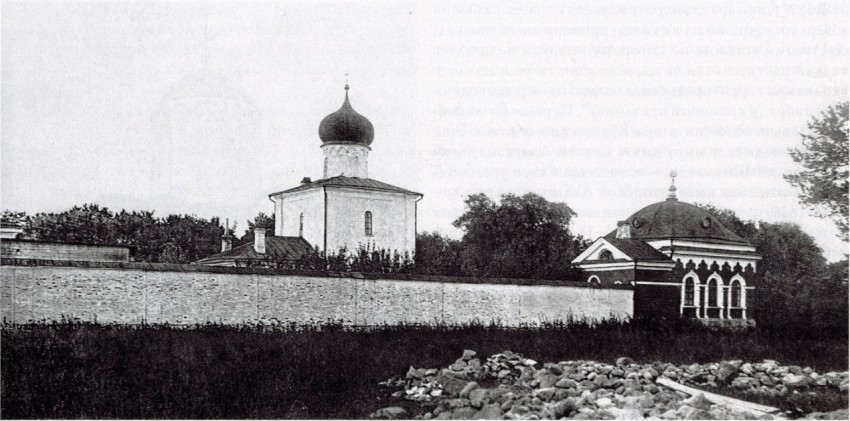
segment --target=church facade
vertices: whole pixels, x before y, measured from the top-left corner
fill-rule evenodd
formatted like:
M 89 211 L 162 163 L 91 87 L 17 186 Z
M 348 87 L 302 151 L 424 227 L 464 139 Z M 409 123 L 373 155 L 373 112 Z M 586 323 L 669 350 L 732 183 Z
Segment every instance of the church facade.
M 374 129 L 371 122 L 352 108 L 348 95 L 349 87 L 346 83 L 344 101 L 339 110 L 326 116 L 320 123 L 318 132 L 324 157 L 323 177 L 315 181 L 306 176 L 298 186 L 269 194 L 269 198 L 274 204 L 275 228 L 272 236 L 261 232 L 255 233 L 255 244 L 241 246 L 231 250 L 223 238 L 223 253 L 202 259 L 196 263 L 236 266 L 242 261 L 264 259 L 278 261 L 296 261 L 308 250 L 305 244 L 329 255 L 345 250 L 350 253 L 362 248 L 394 252 L 414 258 L 416 235 L 417 203 L 424 195 L 373 179 L 368 177 L 368 158 L 374 138 Z
M 754 290 L 760 256 L 753 245 L 725 227 L 707 211 L 677 199 L 675 185 L 671 185 L 667 199 L 647 206 L 618 223 L 617 229 L 598 239 L 571 263 L 580 270 L 581 280 L 601 285 L 630 284 L 634 286 L 634 313 L 636 317 L 648 315 L 695 318 L 709 324 L 731 324 L 746 325 L 752 323 L 752 314 L 747 310 Z

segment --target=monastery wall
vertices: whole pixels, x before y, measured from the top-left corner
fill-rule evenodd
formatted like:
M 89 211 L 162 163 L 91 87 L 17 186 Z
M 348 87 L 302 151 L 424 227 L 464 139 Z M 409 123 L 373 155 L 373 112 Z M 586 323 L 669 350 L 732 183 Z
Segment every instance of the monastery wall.
M 4 239 L 0 244 L 0 256 L 18 259 L 45 259 L 75 261 L 108 262 L 130 262 L 130 248 L 125 246 L 94 245 L 76 244 L 64 244 L 44 242 L 30 240 Z
M 428 281 L 423 277 L 385 276 L 390 279 L 371 279 L 325 275 L 321 276 L 258 269 L 197 267 L 193 265 L 175 265 L 132 263 L 79 263 L 80 267 L 66 266 L 30 266 L 10 265 L 8 258 L 0 270 L 0 312 L 5 322 L 51 321 L 66 318 L 112 323 L 134 324 L 143 322 L 188 325 L 210 322 L 230 324 L 287 322 L 310 323 L 331 320 L 360 325 L 406 322 L 432 323 L 443 322 L 448 324 L 499 321 L 504 325 L 532 324 L 575 317 L 602 318 L 632 316 L 633 291 L 630 287 L 607 288 L 591 287 L 581 283 L 556 285 L 552 282 L 521 280 L 433 277 Z

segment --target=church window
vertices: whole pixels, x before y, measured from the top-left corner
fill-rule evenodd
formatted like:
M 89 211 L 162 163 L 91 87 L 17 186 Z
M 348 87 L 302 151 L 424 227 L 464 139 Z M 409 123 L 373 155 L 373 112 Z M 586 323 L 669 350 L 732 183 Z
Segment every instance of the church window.
M 304 214 L 302 212 L 299 217 L 299 237 L 303 237 L 304 218 Z
M 694 306 L 694 282 L 692 278 L 685 279 L 685 287 L 684 306 Z
M 714 279 L 710 279 L 708 286 L 708 307 L 717 307 L 717 281 Z
M 327 156 L 324 160 L 324 177 L 328 178 L 328 159 Z
M 599 254 L 599 260 L 612 260 L 614 259 L 613 255 L 611 251 L 606 249 L 603 249 Z
M 732 282 L 731 293 L 731 307 L 741 307 L 741 286 L 740 281 L 736 280 Z
M 593 275 L 588 278 L 588 283 L 595 284 L 600 284 L 601 282 L 597 275 Z
M 374 235 L 373 234 L 373 225 L 372 214 L 370 211 L 366 211 L 364 216 L 365 222 L 365 235 L 370 236 Z

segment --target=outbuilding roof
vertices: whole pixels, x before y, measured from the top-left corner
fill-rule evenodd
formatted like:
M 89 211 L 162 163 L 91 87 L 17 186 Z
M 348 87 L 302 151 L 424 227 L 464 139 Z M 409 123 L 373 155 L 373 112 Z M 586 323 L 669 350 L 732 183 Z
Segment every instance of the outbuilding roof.
M 245 244 L 235 247 L 228 251 L 206 257 L 195 262 L 195 263 L 204 265 L 219 264 L 227 262 L 271 259 L 277 261 L 286 260 L 295 261 L 313 250 L 312 246 L 305 240 L 300 237 L 274 236 L 265 236 L 266 248 L 266 254 L 260 254 L 255 251 L 253 242 Z
M 670 257 L 662 253 L 642 240 L 635 239 L 613 238 L 605 238 L 605 240 L 613 246 L 627 255 L 634 260 L 639 260 L 643 261 L 652 260 L 670 260 Z

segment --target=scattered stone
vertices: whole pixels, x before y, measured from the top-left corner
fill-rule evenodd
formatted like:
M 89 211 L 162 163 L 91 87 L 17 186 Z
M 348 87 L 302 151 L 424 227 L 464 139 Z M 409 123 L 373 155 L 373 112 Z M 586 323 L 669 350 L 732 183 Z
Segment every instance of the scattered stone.
M 808 386 L 810 380 L 807 376 L 795 374 L 786 374 L 782 379 L 782 383 L 789 388 L 800 388 Z
M 617 367 L 621 367 L 628 366 L 636 363 L 635 362 L 634 360 L 628 357 L 620 357 L 615 360 L 615 364 Z
M 443 390 L 445 394 L 457 396 L 460 392 L 466 385 L 465 381 L 452 375 L 441 373 L 436 377 L 436 381 L 441 385 Z
M 472 419 L 476 419 L 493 420 L 500 419 L 502 414 L 502 410 L 498 404 L 487 404 L 482 407 L 480 411 L 479 411 L 470 418 Z
M 574 398 L 568 398 L 559 401 L 554 405 L 553 412 L 556 418 L 560 418 L 569 416 L 578 411 L 578 401 Z
M 850 419 L 850 412 L 848 412 L 848 409 L 840 409 L 835 411 L 827 412 L 817 412 L 811 413 L 805 416 L 805 419 L 835 420 L 845 420 Z
M 386 407 L 378 410 L 369 415 L 369 418 L 374 419 L 396 419 L 404 417 L 407 413 L 407 411 L 400 407 Z
M 476 388 L 469 393 L 469 397 L 470 403 L 473 407 L 478 408 L 482 408 L 488 395 L 488 391 L 484 389 Z
M 478 387 L 478 383 L 474 381 L 469 381 L 459 393 L 460 398 L 467 398 L 472 390 L 476 389 Z
M 638 364 L 628 357 L 617 358 L 614 365 L 590 361 L 561 361 L 557 363 L 545 363 L 541 369 L 536 369 L 537 362 L 508 351 L 479 360 L 473 350 L 465 350 L 463 356 L 442 370 L 410 367 L 403 377 L 394 377 L 379 384 L 396 389 L 388 393 L 395 398 L 421 402 L 429 409 L 415 419 L 549 419 L 566 417 L 590 419 L 757 419 L 753 414 L 711 403 L 701 394 L 690 396 L 656 385 L 656 379 L 662 376 L 693 387 L 734 388 L 744 393 L 775 398 L 793 394 L 817 394 L 829 388 L 847 393 L 850 377 L 847 372 L 817 373 L 808 367 L 784 366 L 773 360 L 751 363 L 738 360 L 676 366 L 666 363 Z M 402 407 L 387 407 L 370 414 L 370 418 L 410 418 Z M 848 418 L 846 412 L 808 414 L 810 419 Z
M 738 372 L 738 368 L 735 365 L 728 362 L 722 362 L 719 366 L 716 373 L 716 377 L 718 381 L 728 385 Z
M 689 406 L 698 409 L 708 411 L 711 407 L 711 403 L 701 392 L 682 402 Z
M 451 415 L 451 419 L 458 420 L 465 420 L 472 419 L 473 416 L 477 414 L 478 410 L 470 407 L 461 407 L 463 408 L 458 408 L 452 411 Z
M 542 401 L 546 402 L 552 400 L 555 394 L 557 389 L 554 387 L 550 387 L 548 388 L 540 389 L 536 389 L 533 396 L 538 398 Z

